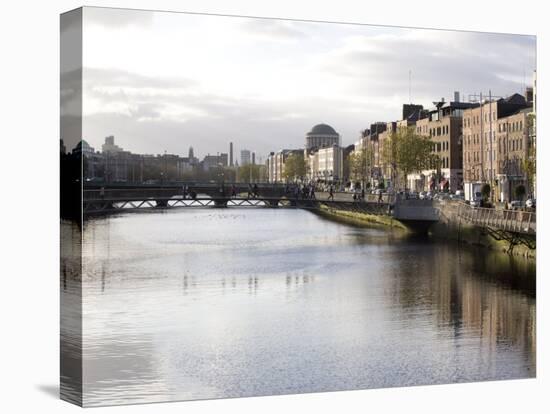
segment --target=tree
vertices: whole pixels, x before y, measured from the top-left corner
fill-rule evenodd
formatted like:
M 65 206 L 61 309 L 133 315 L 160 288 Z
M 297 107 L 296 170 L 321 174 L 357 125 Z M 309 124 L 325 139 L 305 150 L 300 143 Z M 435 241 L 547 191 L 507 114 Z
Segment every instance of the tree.
M 365 159 L 366 159 L 364 151 L 354 151 L 349 157 L 349 161 L 350 175 L 351 181 L 364 181 L 366 174 L 366 163 Z
M 349 156 L 349 176 L 352 181 L 359 181 L 364 185 L 367 180 L 369 171 L 372 165 L 372 148 L 367 147 L 357 151 L 352 152 Z
M 258 182 L 260 179 L 260 165 L 246 164 L 246 165 L 238 167 L 237 175 L 238 179 L 238 182 Z
M 306 174 L 306 164 L 304 156 L 301 154 L 292 154 L 287 157 L 284 166 L 283 177 L 288 181 L 294 181 L 298 179 L 302 179 Z
M 515 196 L 518 198 L 516 199 L 522 200 L 526 193 L 526 189 L 524 185 L 519 185 L 515 187 Z
M 390 166 L 392 175 L 392 182 L 398 182 L 398 177 L 406 182 L 407 175 L 414 172 L 418 172 L 430 168 L 436 168 L 439 163 L 439 159 L 436 155 L 432 153 L 433 143 L 430 137 L 416 134 L 414 127 L 401 128 L 391 134 L 384 142 L 382 150 L 382 156 L 383 162 Z

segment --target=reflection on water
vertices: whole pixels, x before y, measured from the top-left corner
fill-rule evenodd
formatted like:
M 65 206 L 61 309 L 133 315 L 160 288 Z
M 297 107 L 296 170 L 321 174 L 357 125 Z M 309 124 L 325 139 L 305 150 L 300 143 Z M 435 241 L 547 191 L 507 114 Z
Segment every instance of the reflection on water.
M 355 228 L 328 221 L 301 210 L 225 210 L 205 209 L 132 214 L 89 221 L 83 231 L 83 278 L 82 282 L 84 405 L 95 405 L 244 396 L 535 377 L 535 269 L 533 263 L 429 241 L 404 238 L 383 229 Z M 71 296 L 69 279 L 63 296 Z

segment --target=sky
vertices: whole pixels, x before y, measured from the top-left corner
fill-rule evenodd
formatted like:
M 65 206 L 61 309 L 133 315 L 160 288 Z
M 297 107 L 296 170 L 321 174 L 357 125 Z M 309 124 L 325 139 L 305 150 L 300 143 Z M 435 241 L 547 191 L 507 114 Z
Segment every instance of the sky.
M 256 152 L 258 159 L 263 161 L 269 152 L 303 147 L 306 133 L 316 124 L 328 123 L 341 135 L 342 146 L 357 142 L 361 131 L 376 121 L 390 122 L 401 118 L 402 104 L 411 102 L 429 107 L 442 98 L 452 100 L 454 91 L 459 91 L 461 98 L 477 93 L 509 96 L 531 85 L 536 62 L 536 40 L 534 36 L 451 31 L 191 14 L 96 8 L 84 8 L 83 24 L 83 138 L 99 151 L 106 135 L 114 135 L 116 143 L 131 152 L 152 154 L 171 153 L 185 156 L 192 145 L 196 156 L 228 152 L 232 140 L 236 153 L 245 148 Z

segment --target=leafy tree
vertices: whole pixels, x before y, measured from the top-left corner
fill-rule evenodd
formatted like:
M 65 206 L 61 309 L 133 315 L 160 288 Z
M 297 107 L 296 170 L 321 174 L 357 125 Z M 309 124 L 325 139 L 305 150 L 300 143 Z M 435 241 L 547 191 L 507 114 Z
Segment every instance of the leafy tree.
M 349 177 L 353 180 L 359 181 L 364 184 L 366 182 L 369 175 L 369 171 L 372 166 L 372 148 L 367 146 L 367 147 L 357 151 L 352 152 L 349 157 Z
M 430 137 L 416 134 L 414 127 L 401 128 L 397 131 L 392 133 L 384 142 L 382 150 L 382 156 L 383 162 L 390 166 L 392 175 L 392 182 L 398 182 L 398 177 L 405 181 L 408 174 L 430 168 L 438 167 L 439 161 L 438 157 L 432 153 L 433 143 Z
M 260 165 L 247 164 L 243 166 L 238 167 L 237 176 L 237 182 L 256 182 L 260 181 Z
M 351 179 L 357 181 L 361 181 L 365 179 L 366 173 L 366 159 L 364 151 L 355 151 L 350 154 L 349 158 L 350 176 Z
M 288 181 L 294 181 L 298 179 L 302 179 L 306 174 L 306 164 L 304 156 L 301 154 L 292 154 L 287 157 L 284 166 L 283 177 Z

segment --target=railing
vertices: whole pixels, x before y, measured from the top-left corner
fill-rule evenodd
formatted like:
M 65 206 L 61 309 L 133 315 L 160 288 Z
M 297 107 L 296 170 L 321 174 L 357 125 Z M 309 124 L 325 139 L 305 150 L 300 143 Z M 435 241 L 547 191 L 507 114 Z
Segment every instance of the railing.
M 488 208 L 474 207 L 461 203 L 458 211 L 459 217 L 475 225 L 483 227 L 489 227 L 510 232 L 530 234 L 536 234 L 536 213 L 527 211 L 507 210 L 500 210 Z

